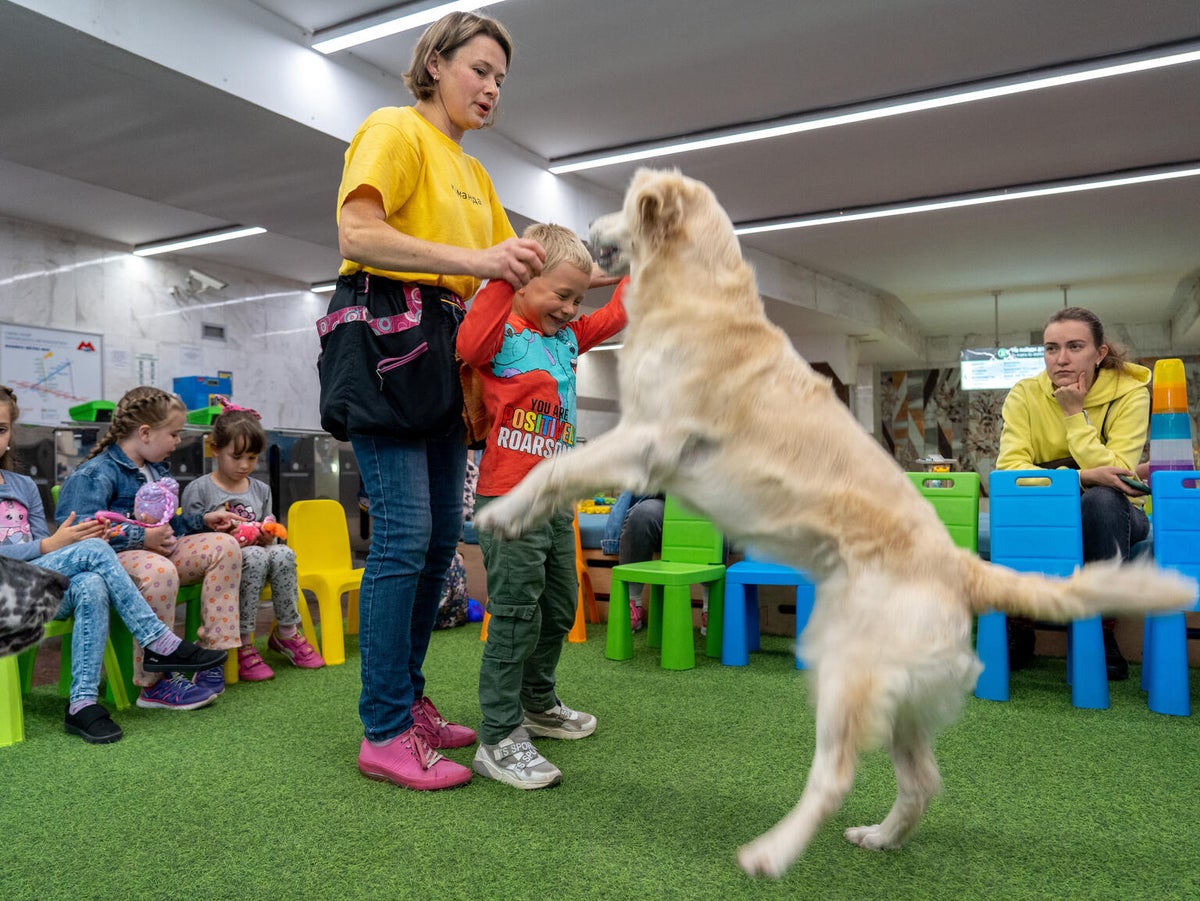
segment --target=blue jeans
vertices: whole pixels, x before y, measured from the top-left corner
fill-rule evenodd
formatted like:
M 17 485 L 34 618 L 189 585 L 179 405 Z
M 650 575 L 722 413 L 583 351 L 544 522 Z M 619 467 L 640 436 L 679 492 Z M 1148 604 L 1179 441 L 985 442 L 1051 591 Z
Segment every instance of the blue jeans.
M 95 538 L 73 544 L 37 558 L 33 561 L 36 565 L 65 575 L 71 580 L 55 618 L 61 620 L 74 615 L 71 651 L 72 659 L 72 678 L 69 697 L 71 702 L 97 699 L 103 655 L 109 630 L 109 608 L 110 602 L 133 636 L 143 647 L 167 634 L 169 628 L 158 619 L 119 562 L 113 549 L 103 540 Z
M 361 677 L 360 715 L 368 741 L 384 741 L 412 728 L 411 706 L 424 694 L 423 664 L 433 630 L 441 589 L 461 533 L 466 449 L 461 429 L 457 429 L 440 438 L 411 440 L 354 434 L 350 438 L 369 500 L 372 523 L 372 539 L 359 594 Z
M 1131 503 L 1123 492 L 1107 486 L 1092 486 L 1083 493 L 1081 502 L 1083 557 L 1085 563 L 1118 557 L 1122 562 L 1129 560 L 1131 546 L 1146 538 L 1149 532 L 1149 522 L 1143 510 Z

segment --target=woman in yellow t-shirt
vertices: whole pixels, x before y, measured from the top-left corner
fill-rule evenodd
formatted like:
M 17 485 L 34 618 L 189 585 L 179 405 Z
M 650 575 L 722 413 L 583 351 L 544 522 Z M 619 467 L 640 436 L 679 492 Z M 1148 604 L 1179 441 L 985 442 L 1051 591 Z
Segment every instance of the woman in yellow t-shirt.
M 436 749 L 473 744 L 474 730 L 448 722 L 426 696 L 422 666 L 434 625 L 441 586 L 460 537 L 466 452 L 461 391 L 452 348 L 464 305 L 484 279 L 503 279 L 520 288 L 541 271 L 545 253 L 536 241 L 517 238 L 482 164 L 462 151 L 463 135 L 491 124 L 512 55 L 512 40 L 503 26 L 491 18 L 455 12 L 432 24 L 417 43 L 405 82 L 417 101 L 411 107 L 378 109 L 361 126 L 348 149 L 338 199 L 338 236 L 344 261 L 327 316 L 318 324 L 322 337 L 322 423 L 331 433 L 351 441 L 369 500 L 373 534 L 359 597 L 362 680 L 360 715 L 365 729 L 357 764 L 363 775 L 417 789 L 448 788 L 470 780 L 471 770 L 441 756 Z M 364 360 L 360 352 L 329 353 L 336 328 L 364 340 L 410 340 L 409 349 Z

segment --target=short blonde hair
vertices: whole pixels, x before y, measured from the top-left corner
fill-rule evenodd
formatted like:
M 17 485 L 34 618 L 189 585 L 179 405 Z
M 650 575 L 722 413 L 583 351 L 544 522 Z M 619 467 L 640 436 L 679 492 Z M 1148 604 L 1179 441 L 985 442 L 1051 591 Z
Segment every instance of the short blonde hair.
M 524 230 L 523 237 L 535 240 L 544 248 L 546 255 L 543 272 L 548 272 L 564 262 L 572 265 L 584 272 L 590 274 L 593 268 L 593 260 L 584 242 L 571 230 L 556 224 L 534 223 Z
M 494 39 L 504 52 L 507 65 L 511 65 L 513 50 L 512 38 L 505 27 L 495 19 L 467 12 L 449 13 L 429 26 L 418 41 L 414 49 L 409 70 L 402 77 L 411 94 L 419 101 L 429 100 L 436 92 L 436 84 L 427 66 L 435 53 L 450 60 L 461 46 L 481 34 Z

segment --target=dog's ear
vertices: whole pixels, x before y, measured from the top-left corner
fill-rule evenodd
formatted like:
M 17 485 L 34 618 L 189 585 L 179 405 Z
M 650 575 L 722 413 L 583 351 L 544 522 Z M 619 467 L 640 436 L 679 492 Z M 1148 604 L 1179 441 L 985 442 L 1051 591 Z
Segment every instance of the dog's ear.
M 637 204 L 639 224 L 639 230 L 648 241 L 657 244 L 662 242 L 677 232 L 683 221 L 683 199 L 681 187 L 676 181 L 660 180 L 646 188 L 638 198 Z

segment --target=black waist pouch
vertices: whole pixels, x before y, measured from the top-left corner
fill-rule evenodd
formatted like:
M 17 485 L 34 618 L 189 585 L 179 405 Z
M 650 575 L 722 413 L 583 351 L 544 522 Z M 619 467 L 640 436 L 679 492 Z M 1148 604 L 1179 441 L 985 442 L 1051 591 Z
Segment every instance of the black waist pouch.
M 465 310 L 463 301 L 451 292 L 432 286 L 401 282 L 362 272 L 340 277 L 326 315 L 317 324 L 322 349 L 318 360 L 321 426 L 338 440 L 348 440 L 351 433 L 417 438 L 443 435 L 462 421 L 463 397 L 455 355 L 455 338 Z

